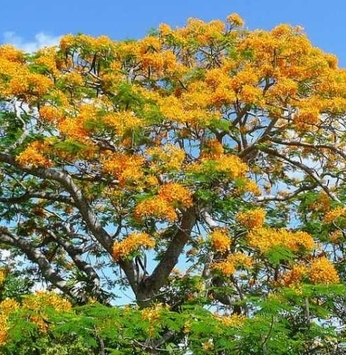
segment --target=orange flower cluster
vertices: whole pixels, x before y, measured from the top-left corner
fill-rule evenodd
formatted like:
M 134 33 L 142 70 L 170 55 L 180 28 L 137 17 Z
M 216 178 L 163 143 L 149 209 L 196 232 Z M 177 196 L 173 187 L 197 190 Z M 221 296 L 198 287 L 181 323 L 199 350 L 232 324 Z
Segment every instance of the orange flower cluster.
M 193 203 L 192 199 L 192 195 L 190 191 L 179 183 L 169 183 L 165 184 L 159 188 L 158 195 L 169 203 L 177 204 L 180 206 L 187 207 L 191 207 Z
M 45 156 L 41 153 L 46 150 L 46 146 L 44 142 L 35 141 L 35 142 L 30 143 L 24 151 L 19 154 L 16 158 L 16 160 L 21 166 L 29 168 L 48 167 L 52 165 L 51 161 Z
M 20 76 L 14 76 L 9 84 L 9 90 L 10 94 L 15 95 L 30 94 L 38 96 L 42 96 L 48 93 L 48 90 L 53 87 L 53 81 L 45 76 L 40 74 L 27 72 L 25 75 L 24 73 Z
M 236 219 L 240 224 L 246 228 L 252 229 L 262 227 L 265 219 L 266 213 L 264 209 L 260 208 L 256 208 L 254 209 L 239 213 L 236 215 Z
M 239 268 L 250 269 L 253 265 L 253 261 L 251 257 L 243 253 L 238 252 L 230 255 L 224 260 L 213 263 L 212 267 L 220 272 L 225 276 L 232 276 L 235 272 L 237 268 Z
M 337 272 L 332 262 L 325 257 L 321 257 L 315 259 L 311 262 L 309 275 L 311 282 L 316 284 L 317 283 L 325 284 L 338 283 L 339 281 L 339 277 Z
M 57 65 L 58 60 L 56 60 L 56 48 L 54 47 L 45 47 L 37 52 L 34 60 L 35 64 L 43 68 L 53 74 L 54 77 L 57 77 L 59 75 L 59 71 Z
M 58 311 L 69 311 L 73 308 L 70 302 L 59 295 L 53 292 L 41 291 L 36 291 L 35 295 L 31 295 L 24 298 L 22 306 L 23 308 L 32 310 L 36 311 L 42 309 L 42 307 L 51 307 Z
M 260 250 L 263 253 L 265 253 L 272 248 L 276 246 L 282 246 L 297 252 L 298 251 L 312 251 L 315 246 L 312 236 L 305 232 L 299 231 L 294 232 L 284 229 L 280 229 L 266 228 L 262 227 L 251 230 L 248 234 L 247 238 L 250 246 Z
M 308 273 L 308 267 L 305 265 L 301 264 L 297 264 L 292 267 L 292 269 L 287 272 L 284 276 L 282 281 L 285 286 L 289 286 L 299 284 L 303 279 L 307 277 Z
M 159 196 L 155 196 L 140 202 L 135 208 L 134 214 L 136 219 L 140 220 L 147 217 L 153 217 L 157 218 L 161 220 L 167 220 L 173 223 L 177 218 L 177 214 L 174 207 L 168 201 L 163 198 Z
M 7 298 L 0 303 L 0 313 L 3 314 L 8 315 L 13 312 L 19 309 L 19 305 L 17 301 L 13 300 L 14 299 Z
M 39 111 L 40 117 L 47 121 L 48 122 L 52 123 L 56 123 L 60 122 L 63 118 L 64 116 L 63 112 L 59 109 L 53 106 L 49 105 L 44 105 L 46 106 L 42 106 Z
M 12 62 L 23 63 L 24 61 L 24 52 L 15 48 L 14 46 L 5 44 L 0 46 L 0 57 L 2 60 L 6 60 Z
M 18 303 L 14 300 L 10 299 L 6 299 L 1 302 L 0 303 L 0 346 L 6 344 L 7 337 L 10 326 L 8 322 L 9 317 L 11 313 L 11 312 L 16 311 L 19 307 Z
M 75 36 L 71 34 L 67 34 L 60 39 L 60 48 L 66 51 L 72 46 L 82 46 L 87 48 L 91 52 L 96 52 L 104 50 L 105 51 L 109 51 L 115 44 L 109 37 L 105 36 L 94 37 L 82 34 L 79 34 Z
M 142 310 L 141 311 L 141 317 L 145 320 L 149 322 L 148 331 L 149 335 L 153 337 L 155 330 L 155 326 L 159 324 L 162 312 L 166 309 L 167 309 L 163 304 L 159 303 L 151 307 L 146 308 Z
M 321 192 L 314 200 L 310 205 L 309 203 L 309 209 L 313 210 L 314 211 L 329 211 L 331 208 L 331 200 L 329 196 L 324 192 Z
M 216 164 L 216 168 L 215 169 L 217 172 L 224 173 L 228 175 L 233 179 L 237 179 L 237 178 L 245 176 L 246 173 L 248 169 L 247 165 L 238 157 L 234 155 L 222 155 L 217 159 L 215 160 Z
M 91 121 L 94 121 L 97 114 L 96 103 L 94 105 L 86 104 L 80 106 L 78 115 L 75 116 L 73 115 L 66 117 L 58 122 L 58 126 L 60 131 L 64 136 L 72 138 L 77 140 L 83 143 L 89 143 L 89 135 L 91 131 L 88 127 L 88 123 Z
M 134 233 L 129 235 L 121 241 L 113 243 L 113 250 L 112 255 L 114 260 L 117 261 L 123 258 L 129 257 L 131 253 L 136 251 L 141 248 L 149 249 L 155 247 L 155 241 L 146 233 Z
M 244 323 L 246 319 L 246 317 L 245 316 L 240 314 L 224 315 L 220 315 L 216 314 L 215 317 L 218 321 L 220 321 L 222 325 L 229 327 L 236 328 L 241 327 Z
M 5 345 L 6 343 L 8 332 L 9 327 L 8 322 L 8 317 L 5 315 L 0 313 L 0 346 Z
M 211 232 L 209 235 L 210 241 L 211 239 L 211 244 L 213 249 L 222 253 L 226 252 L 229 249 L 231 241 L 228 234 L 227 230 L 223 229 L 220 228 Z
M 184 161 L 185 157 L 185 152 L 180 148 L 172 144 L 165 144 L 164 146 L 151 148 L 147 150 L 147 153 L 151 159 L 151 170 L 160 172 L 158 171 L 170 172 L 180 170 Z
M 192 199 L 192 195 L 189 190 L 178 183 L 167 183 L 160 187 L 159 191 L 157 196 L 152 197 L 141 202 L 135 207 L 135 218 L 140 219 L 147 217 L 155 217 L 159 219 L 166 220 L 172 222 L 177 219 L 177 214 L 175 208 L 178 207 L 186 208 L 191 207 L 193 203 Z
M 214 20 L 207 23 L 201 20 L 194 18 L 189 18 L 186 27 L 179 28 L 170 34 L 175 40 L 183 44 L 188 44 L 188 41 L 193 39 L 201 45 L 208 45 L 213 41 L 220 40 L 221 35 L 225 29 L 225 24 L 221 21 Z
M 119 181 L 119 185 L 125 185 L 129 183 L 140 183 L 144 176 L 144 174 L 141 168 L 144 161 L 143 157 L 138 155 L 129 155 L 122 153 L 114 153 L 106 156 L 103 162 L 103 170 L 107 173 L 114 175 Z
M 202 158 L 201 162 L 197 162 L 188 166 L 188 170 L 192 172 L 210 173 L 215 172 L 221 173 L 229 179 L 234 180 L 240 178 L 244 178 L 246 184 L 247 181 L 245 175 L 248 170 L 248 166 L 238 157 L 234 155 L 228 154 L 222 154 L 212 159 L 206 158 Z
M 232 25 L 238 27 L 242 27 L 244 25 L 244 21 L 237 13 L 233 13 L 228 16 L 227 17 L 227 21 Z
M 346 217 L 346 207 L 336 207 L 325 214 L 323 221 L 325 223 L 332 223 L 336 221 L 339 217 Z
M 340 282 L 339 276 L 332 262 L 325 257 L 318 257 L 313 259 L 310 263 L 306 265 L 302 264 L 294 265 L 292 269 L 285 274 L 283 278 L 283 285 L 289 286 L 298 284 L 306 279 L 306 281 L 309 281 L 314 284 L 322 284 L 326 285 L 331 284 L 336 284 Z
M 1 268 L 0 269 L 0 285 L 3 283 L 6 277 L 7 272 L 6 271 L 5 269 Z
M 57 311 L 62 312 L 71 311 L 72 307 L 71 303 L 67 300 L 63 298 L 59 295 L 53 292 L 37 291 L 36 294 L 27 296 L 23 299 L 22 308 L 27 310 L 34 311 L 30 319 L 34 323 L 35 323 L 41 332 L 47 332 L 48 328 L 48 324 L 46 320 L 48 316 L 43 310 L 43 308 L 48 307 L 52 307 Z
M 216 159 L 221 157 L 222 154 L 223 156 L 224 150 L 223 146 L 218 140 L 214 139 L 211 139 L 213 140 L 208 140 L 205 144 L 204 150 L 202 153 L 202 158 L 209 159 Z
M 160 303 L 157 304 L 151 307 L 146 308 L 141 311 L 141 315 L 143 319 L 147 320 L 151 323 L 152 323 L 159 320 L 160 319 L 160 315 L 163 309 L 165 309 L 165 307 Z
M 103 118 L 102 116 L 102 121 L 110 127 L 113 128 L 118 136 L 123 136 L 127 131 L 135 128 L 139 128 L 143 126 L 143 121 L 139 118 L 134 115 L 134 113 L 130 112 L 125 112 L 121 111 L 123 112 L 113 112 L 106 114 Z

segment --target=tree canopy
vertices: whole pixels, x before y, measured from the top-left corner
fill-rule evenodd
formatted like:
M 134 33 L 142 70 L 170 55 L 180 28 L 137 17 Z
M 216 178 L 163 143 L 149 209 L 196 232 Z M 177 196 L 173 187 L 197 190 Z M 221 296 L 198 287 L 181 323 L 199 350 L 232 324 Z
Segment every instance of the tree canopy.
M 173 29 L 164 23 L 140 40 L 114 41 L 104 36 L 96 38 L 82 34 L 62 36 L 59 45 L 28 54 L 8 45 L 0 46 L 0 248 L 10 251 L 13 264 L 0 266 L 0 283 L 17 268 L 33 282 L 46 282 L 48 288 L 58 290 L 74 304 L 82 307 L 95 301 L 109 307 L 120 292 L 132 291 L 136 305 L 129 314 L 152 324 L 148 334 L 132 343 L 132 351 L 155 353 L 169 344 L 176 353 L 191 350 L 197 354 L 206 352 L 244 354 L 321 354 L 333 344 L 337 355 L 341 353 L 342 334 L 336 328 L 345 323 L 344 296 L 345 268 L 343 264 L 346 220 L 345 194 L 346 164 L 346 71 L 338 66 L 337 57 L 313 46 L 300 26 L 280 25 L 271 30 L 246 31 L 241 17 L 232 13 L 225 22 L 189 19 L 185 27 Z M 9 318 L 0 303 L 0 324 L 10 322 Z M 13 299 L 12 309 L 33 309 Z M 115 307 L 112 312 L 127 321 L 126 311 Z M 51 296 L 48 306 L 62 303 Z

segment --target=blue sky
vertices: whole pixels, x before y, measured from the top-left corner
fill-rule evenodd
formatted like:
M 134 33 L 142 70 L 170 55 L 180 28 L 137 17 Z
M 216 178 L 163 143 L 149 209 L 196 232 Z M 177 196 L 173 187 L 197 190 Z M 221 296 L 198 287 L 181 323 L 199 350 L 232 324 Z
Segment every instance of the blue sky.
M 157 0 L 129 0 L 125 1 L 107 0 L 99 0 L 90 2 L 83 0 L 61 0 L 54 2 L 43 0 L 17 0 L 7 1 L 1 6 L 0 42 L 11 42 L 25 48 L 34 49 L 41 45 L 54 43 L 60 35 L 68 33 L 84 33 L 92 35 L 107 35 L 114 39 L 139 38 L 145 35 L 150 28 L 155 28 L 162 22 L 169 23 L 172 27 L 183 25 L 188 17 L 196 17 L 204 20 L 223 19 L 229 14 L 235 12 L 239 13 L 246 22 L 246 26 L 250 29 L 260 28 L 269 29 L 280 23 L 288 23 L 304 27 L 311 41 L 317 46 L 338 56 L 342 67 L 346 67 L 346 48 L 344 44 L 346 36 L 346 0 L 292 0 L 288 1 L 260 0 L 177 0 L 173 1 Z

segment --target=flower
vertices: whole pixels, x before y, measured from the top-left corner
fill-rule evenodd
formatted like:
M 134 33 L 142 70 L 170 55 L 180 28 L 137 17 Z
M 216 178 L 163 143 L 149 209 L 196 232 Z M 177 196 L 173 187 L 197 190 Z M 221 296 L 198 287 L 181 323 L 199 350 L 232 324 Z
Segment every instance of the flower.
M 129 235 L 121 241 L 113 243 L 113 250 L 112 255 L 115 261 L 117 261 L 122 258 L 128 257 L 132 253 L 142 247 L 146 249 L 149 248 L 153 248 L 155 245 L 155 241 L 146 233 L 134 233 Z
M 129 155 L 122 153 L 114 153 L 106 156 L 103 162 L 103 170 L 108 173 L 113 175 L 119 179 L 119 184 L 123 186 L 130 183 L 136 183 L 140 182 L 143 178 L 144 174 L 142 170 L 142 165 L 144 161 L 143 157 L 139 155 Z
M 218 229 L 213 231 L 208 235 L 211 241 L 211 243 L 212 247 L 217 251 L 224 253 L 225 252 L 229 249 L 230 243 L 230 239 L 226 230 L 224 229 Z
M 224 260 L 213 263 L 212 268 L 219 271 L 221 273 L 225 276 L 231 276 L 235 273 L 236 269 L 237 268 L 241 268 L 248 269 L 252 267 L 253 262 L 251 257 L 245 254 L 239 252 L 230 255 Z
M 317 284 L 317 283 L 321 284 L 325 284 L 338 283 L 339 281 L 339 277 L 337 272 L 333 264 L 325 257 L 318 257 L 312 261 L 310 266 L 309 275 L 311 282 Z
M 46 167 L 50 167 L 51 165 L 51 161 L 45 156 L 42 153 L 46 147 L 45 143 L 43 142 L 35 141 L 28 145 L 27 148 L 16 157 L 16 161 L 22 166 L 30 168 Z
M 6 277 L 7 273 L 5 269 L 1 268 L 0 269 L 0 285 L 3 283 Z
M 266 213 L 264 209 L 260 208 L 254 208 L 256 209 L 246 211 L 244 212 L 238 213 L 236 217 L 236 220 L 245 227 L 250 229 L 262 227 L 265 219 Z
M 154 217 L 163 220 L 167 220 L 173 223 L 177 218 L 177 214 L 174 208 L 168 201 L 163 198 L 159 196 L 155 196 L 140 202 L 135 208 L 134 215 L 137 220 L 140 220 L 147 217 Z
M 18 309 L 19 309 L 19 305 L 17 301 L 13 300 L 14 299 L 7 298 L 0 303 L 0 313 L 3 314 L 9 315 L 12 312 Z
M 325 214 L 323 221 L 325 223 L 331 223 L 338 219 L 340 217 L 346 217 L 346 208 L 344 207 L 336 207 Z
M 241 326 L 243 325 L 246 318 L 244 315 L 238 314 L 226 315 L 228 314 L 222 315 L 220 315 L 216 314 L 215 316 L 217 320 L 221 322 L 221 324 L 227 327 L 232 327 L 236 328 Z
M 265 253 L 274 247 L 279 246 L 285 247 L 294 251 L 311 251 L 314 249 L 315 245 L 313 238 L 308 233 L 301 231 L 289 231 L 285 229 L 277 229 L 260 227 L 253 229 L 249 232 L 247 236 L 249 245 L 258 249 L 263 253 Z
M 192 200 L 191 192 L 189 190 L 178 183 L 167 183 L 160 187 L 160 188 L 157 195 L 165 200 L 169 203 L 177 203 L 185 207 L 191 207 L 193 203 Z
M 227 17 L 227 21 L 232 25 L 238 27 L 242 27 L 244 25 L 244 21 L 237 13 L 233 13 L 228 16 Z
M 292 269 L 287 272 L 284 276 L 282 281 L 284 285 L 289 286 L 296 285 L 300 283 L 303 279 L 303 278 L 307 276 L 308 270 L 307 266 L 302 264 L 297 264 L 299 265 L 294 265 Z

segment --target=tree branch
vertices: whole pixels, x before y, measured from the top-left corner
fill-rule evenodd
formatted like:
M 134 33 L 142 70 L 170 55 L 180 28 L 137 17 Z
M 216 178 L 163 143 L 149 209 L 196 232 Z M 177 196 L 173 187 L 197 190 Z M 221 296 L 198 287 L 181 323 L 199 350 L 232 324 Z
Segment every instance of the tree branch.
M 163 286 L 164 286 L 172 270 L 177 263 L 178 259 L 190 237 L 191 232 L 196 220 L 196 215 L 194 208 L 190 208 L 183 213 L 180 227 L 160 261 L 150 276 L 142 281 L 138 288 L 136 295 L 140 304 L 147 304 L 151 302 L 155 296 L 155 293 Z
M 305 165 L 297 161 L 293 160 L 273 149 L 269 148 L 263 148 L 260 150 L 270 155 L 275 156 L 289 163 L 293 166 L 300 168 L 303 171 L 315 181 L 326 193 L 329 197 L 335 201 L 340 202 L 340 201 L 337 196 L 333 193 L 328 188 L 319 177 L 312 169 Z
M 7 228 L 1 226 L 0 231 L 0 241 L 5 244 L 21 249 L 30 260 L 39 266 L 41 272 L 44 277 L 54 286 L 58 288 L 63 292 L 69 296 L 74 297 L 70 287 L 68 287 L 67 283 L 51 266 L 51 264 L 43 253 L 37 249 L 33 247 L 33 245 L 25 239 L 12 235 Z
M 111 254 L 113 242 L 111 237 L 101 225 L 97 217 L 90 207 L 88 202 L 79 188 L 68 173 L 57 171 L 51 168 L 25 168 L 18 165 L 13 156 L 4 153 L 0 153 L 0 161 L 1 161 L 31 174 L 32 175 L 46 179 L 55 181 L 65 188 L 67 192 L 69 192 L 75 203 L 76 208 L 79 210 L 89 230 L 103 247 Z

